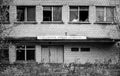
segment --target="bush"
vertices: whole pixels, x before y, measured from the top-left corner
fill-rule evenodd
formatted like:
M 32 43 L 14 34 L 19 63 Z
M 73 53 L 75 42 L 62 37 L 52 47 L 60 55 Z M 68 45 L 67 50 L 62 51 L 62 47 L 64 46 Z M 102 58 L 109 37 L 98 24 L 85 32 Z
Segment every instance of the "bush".
M 100 63 L 94 64 L 87 63 L 83 65 L 84 64 L 77 64 L 73 63 L 67 64 L 41 64 L 33 63 L 35 64 L 31 63 L 33 64 L 25 63 L 27 64 L 2 64 L 0 65 L 1 69 L 0 72 L 0 76 L 117 76 L 117 72 L 111 70 L 109 70 L 113 67 L 117 65 L 111 65 L 109 64 L 109 66 L 112 66 L 110 67 L 108 67 L 108 65 L 104 64 Z

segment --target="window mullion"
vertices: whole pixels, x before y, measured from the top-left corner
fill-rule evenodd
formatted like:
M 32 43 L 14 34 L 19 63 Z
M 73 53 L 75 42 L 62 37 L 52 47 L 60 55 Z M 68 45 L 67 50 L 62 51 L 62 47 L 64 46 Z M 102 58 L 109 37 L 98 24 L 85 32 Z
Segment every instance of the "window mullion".
M 27 21 L 27 7 L 25 7 L 25 21 Z
M 53 5 L 52 7 L 52 22 L 53 20 Z
M 106 14 L 107 10 L 106 12 L 106 7 L 104 7 L 104 21 L 108 20 L 107 19 Z
M 78 21 L 80 21 L 80 7 L 78 7 Z
M 27 57 L 26 54 L 27 56 L 26 46 L 25 44 L 25 61 L 27 61 Z

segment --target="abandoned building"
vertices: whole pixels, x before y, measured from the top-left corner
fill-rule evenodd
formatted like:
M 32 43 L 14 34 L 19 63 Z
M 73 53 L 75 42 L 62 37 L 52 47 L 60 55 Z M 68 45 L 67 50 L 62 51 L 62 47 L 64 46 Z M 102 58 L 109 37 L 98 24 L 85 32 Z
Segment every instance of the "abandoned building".
M 116 10 L 119 9 L 118 3 L 117 0 L 14 0 L 14 2 L 10 5 L 9 6 L 9 14 L 7 14 L 6 24 L 6 25 L 10 26 L 14 26 L 15 25 L 9 35 L 8 38 L 12 43 L 1 51 L 2 52 L 3 60 L 5 60 L 11 63 L 22 62 L 28 62 L 47 63 L 69 63 L 73 62 L 84 63 L 88 62 L 93 63 L 97 60 L 103 61 L 105 59 L 109 59 L 113 57 L 115 52 L 115 47 L 116 43 L 120 40 L 120 36 L 115 19 L 116 14 Z M 7 23 L 8 20 L 9 23 Z

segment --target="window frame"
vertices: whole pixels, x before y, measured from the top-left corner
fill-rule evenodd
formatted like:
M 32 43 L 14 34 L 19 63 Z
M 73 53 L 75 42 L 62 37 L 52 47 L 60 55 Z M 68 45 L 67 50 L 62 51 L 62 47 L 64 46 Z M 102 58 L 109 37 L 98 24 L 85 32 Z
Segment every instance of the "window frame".
M 75 23 L 80 24 L 82 23 L 83 24 L 90 24 L 89 21 L 89 15 L 90 9 L 89 11 L 89 6 L 69 6 L 69 22 L 71 24 L 77 24 Z M 70 16 L 72 14 L 70 14 L 72 10 L 71 11 L 71 7 L 77 7 L 78 17 L 78 21 L 74 21 L 76 22 L 70 20 L 71 19 Z M 87 21 L 81 21 L 80 18 L 80 11 L 88 11 L 88 16 Z M 88 9 L 81 9 L 81 7 L 86 7 Z
M 42 22 L 41 22 L 42 24 L 63 24 L 63 21 L 62 21 L 62 8 L 63 6 L 62 5 L 55 5 L 55 6 L 54 5 L 43 5 L 42 7 L 43 7 L 43 12 L 44 12 L 44 7 L 50 7 L 51 8 L 51 17 L 52 18 L 51 21 L 44 21 L 44 15 L 43 15 L 43 19 Z M 61 20 L 60 21 L 55 21 L 53 18 L 55 17 L 53 15 L 54 15 L 54 10 L 53 9 L 54 7 L 59 7 L 61 9 L 61 12 L 60 12 L 61 13 Z M 44 13 L 43 14 L 44 14 Z
M 36 54 L 35 53 L 36 50 L 35 45 L 26 45 L 22 44 L 24 45 L 16 45 L 16 60 L 19 61 L 35 61 L 36 60 L 35 57 Z M 17 52 L 19 51 L 17 47 L 19 46 L 23 46 L 25 47 L 19 50 L 23 50 L 24 52 L 24 56 L 25 56 L 23 60 L 17 59 Z M 34 50 L 34 59 L 30 60 L 27 59 L 27 51 L 29 50 Z M 34 48 L 31 48 L 27 49 L 27 46 L 34 46 Z
M 115 6 L 96 6 L 96 22 L 94 23 L 114 23 L 115 11 Z M 97 8 L 103 8 L 104 16 L 103 14 L 104 19 L 103 17 L 104 20 L 102 21 L 98 21 L 97 18 Z M 111 21 L 107 21 L 107 8 L 109 8 L 113 10 L 112 14 L 113 13 L 112 17 L 113 15 L 113 20 Z
M 17 10 L 17 18 L 16 16 L 17 22 L 14 23 L 23 23 L 27 24 L 31 23 L 36 24 L 36 6 L 32 5 L 34 6 L 16 6 Z M 34 15 L 34 20 L 30 21 L 28 19 L 28 11 L 29 7 L 33 7 L 34 8 L 34 12 L 35 16 Z M 19 19 L 18 16 L 18 12 L 19 8 L 23 8 L 24 10 L 23 9 L 24 13 L 24 20 L 20 21 L 21 20 L 17 20 Z

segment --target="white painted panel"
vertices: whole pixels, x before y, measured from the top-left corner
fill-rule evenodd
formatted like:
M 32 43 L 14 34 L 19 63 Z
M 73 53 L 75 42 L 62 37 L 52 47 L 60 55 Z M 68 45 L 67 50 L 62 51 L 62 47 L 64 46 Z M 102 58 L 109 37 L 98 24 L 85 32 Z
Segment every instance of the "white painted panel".
M 63 61 L 63 56 L 64 58 L 63 51 L 63 47 L 61 46 L 60 45 L 57 49 L 57 61 L 58 63 L 62 63 Z
M 57 47 L 55 46 L 50 46 L 50 62 L 53 63 L 57 63 Z
M 57 46 L 54 45 L 45 47 L 43 45 L 42 50 L 41 56 L 42 58 L 42 62 L 48 63 L 46 62 L 55 63 L 62 63 L 63 61 L 63 47 L 61 46 Z
M 61 46 L 50 46 L 50 52 L 51 54 L 50 59 L 51 63 L 62 63 L 63 61 L 63 47 Z
M 36 51 L 35 49 L 36 55 L 36 62 L 40 63 L 41 61 L 41 46 L 40 45 L 36 45 Z
M 47 46 L 43 46 L 42 48 L 41 55 L 42 61 L 41 59 L 42 62 L 47 63 L 49 62 L 49 47 Z
M 16 60 L 16 50 L 15 45 L 12 45 L 12 43 L 9 47 L 9 59 L 10 63 L 14 63 Z

